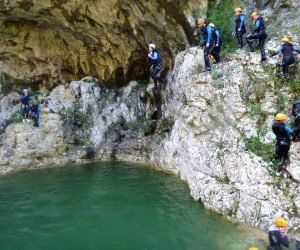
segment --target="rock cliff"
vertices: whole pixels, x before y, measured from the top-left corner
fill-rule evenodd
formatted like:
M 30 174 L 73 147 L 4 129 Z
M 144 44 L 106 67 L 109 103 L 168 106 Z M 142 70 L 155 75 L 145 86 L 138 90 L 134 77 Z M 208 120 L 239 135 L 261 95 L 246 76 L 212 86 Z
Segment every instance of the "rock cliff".
M 300 158 L 298 153 L 300 149 L 299 143 L 293 145 L 291 151 L 292 156 L 289 168 L 294 180 L 275 176 L 274 169 L 270 163 L 274 138 L 270 128 L 275 113 L 282 108 L 289 114 L 289 102 L 295 98 L 295 92 L 290 87 L 270 77 L 270 68 L 260 64 L 260 55 L 243 53 L 231 56 L 229 62 L 215 66 L 211 74 L 201 73 L 203 66 L 199 59 L 203 52 L 198 49 L 190 49 L 177 55 L 173 72 L 169 77 L 169 83 L 164 91 L 160 103 L 152 92 L 152 85 L 143 85 L 132 81 L 127 87 L 109 90 L 98 85 L 95 79 L 88 77 L 70 84 L 57 86 L 48 96 L 40 97 L 48 100 L 49 108 L 56 113 L 42 116 L 41 127 L 33 129 L 31 123 L 10 124 L 2 136 L 0 151 L 0 168 L 2 173 L 23 169 L 76 162 L 84 162 L 85 149 L 91 146 L 95 149 L 96 159 L 107 160 L 113 159 L 118 160 L 145 162 L 157 167 L 177 174 L 188 183 L 193 197 L 202 202 L 208 208 L 216 212 L 257 227 L 266 228 L 275 216 L 284 216 L 289 218 L 289 224 L 294 227 L 300 227 L 299 215 L 300 207 L 299 199 L 300 185 L 295 181 L 299 181 Z M 279 92 L 283 97 L 278 96 Z
M 100 79 L 102 83 L 111 84 L 120 84 L 133 79 L 142 79 L 146 77 L 148 65 L 145 59 L 147 52 L 147 45 L 155 41 L 163 53 L 166 69 L 172 65 L 172 59 L 177 52 L 184 49 L 188 44 L 193 43 L 193 30 L 194 20 L 191 14 L 199 9 L 205 10 L 207 1 L 202 1 L 196 5 L 194 0 L 175 1 L 166 1 L 114 0 L 110 1 L 102 0 L 93 1 L 59 0 L 52 1 L 44 0 L 37 1 L 31 0 L 7 0 L 0 3 L 0 62 L 1 73 L 14 84 L 30 84 L 36 88 L 45 87 L 49 88 L 61 82 L 69 82 L 74 79 L 79 79 L 87 75 L 92 75 Z
M 300 143 L 293 144 L 291 150 L 291 162 L 288 169 L 293 179 L 276 176 L 273 160 L 274 135 L 271 130 L 274 114 L 279 111 L 286 112 L 291 123 L 291 104 L 300 95 L 299 74 L 288 84 L 276 77 L 276 59 L 269 60 L 267 64 L 261 64 L 259 54 L 245 52 L 227 55 L 222 64 L 213 67 L 212 73 L 203 73 L 203 50 L 194 48 L 185 50 L 177 55 L 165 89 L 154 95 L 151 84 L 143 81 L 133 81 L 125 87 L 108 89 L 103 86 L 102 81 L 137 78 L 144 75 L 145 66 L 141 60 L 145 50 L 143 46 L 153 39 L 152 34 L 157 33 L 155 39 L 164 51 L 167 64 L 171 65 L 172 58 L 176 51 L 188 43 L 190 28 L 194 21 L 191 14 L 195 9 L 194 1 L 184 1 L 184 9 L 174 6 L 171 1 L 136 1 L 130 5 L 125 1 L 111 1 L 102 8 L 102 1 L 92 1 L 84 2 L 71 0 L 46 2 L 18 1 L 6 1 L 1 8 L 1 28 L 8 33 L 2 39 L 0 66 L 4 73 L 13 79 L 22 80 L 26 77 L 41 86 L 45 84 L 58 85 L 49 92 L 35 93 L 39 99 L 45 99 L 53 113 L 41 116 L 40 128 L 33 128 L 32 122 L 18 123 L 17 93 L 13 92 L 5 96 L 1 95 L 0 112 L 0 173 L 8 173 L 26 169 L 85 162 L 87 148 L 95 151 L 95 160 L 124 160 L 150 164 L 154 167 L 175 173 L 188 183 L 192 196 L 210 209 L 229 218 L 265 229 L 271 224 L 274 216 L 284 216 L 289 219 L 289 225 L 297 229 L 300 225 L 300 175 Z M 256 5 L 265 8 L 264 13 L 268 18 L 270 34 L 275 38 L 267 43 L 267 50 L 274 49 L 283 33 L 277 31 L 279 26 L 298 42 L 295 34 L 297 18 L 291 20 L 289 25 L 285 22 L 279 23 L 281 18 L 293 16 L 297 11 L 298 1 L 255 1 Z M 57 84 L 56 79 L 74 79 L 88 74 L 94 75 L 72 83 Z M 291 70 L 293 76 L 300 67 L 296 64 Z M 206 2 L 200 9 L 206 9 Z M 249 10 L 256 6 L 248 5 Z

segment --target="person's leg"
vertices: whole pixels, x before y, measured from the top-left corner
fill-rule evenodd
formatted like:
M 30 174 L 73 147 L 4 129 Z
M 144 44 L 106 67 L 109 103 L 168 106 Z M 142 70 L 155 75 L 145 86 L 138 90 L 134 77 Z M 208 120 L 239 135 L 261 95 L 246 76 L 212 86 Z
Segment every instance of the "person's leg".
M 29 106 L 28 105 L 24 105 L 24 110 L 25 116 L 24 114 L 26 120 L 27 118 L 28 120 L 29 114 Z
M 265 44 L 265 38 L 259 38 L 259 46 L 261 54 L 261 60 L 264 61 L 266 60 L 266 55 L 264 46 Z
M 205 68 L 206 70 L 211 68 L 209 58 L 209 53 L 211 48 L 206 48 L 205 46 L 204 50 L 204 54 Z
M 39 125 L 39 115 L 35 115 L 34 118 L 34 126 L 38 127 Z
M 241 49 L 243 46 L 243 34 L 245 33 L 241 32 L 237 32 L 237 37 L 236 35 L 238 43 L 238 47 Z
M 249 47 L 252 52 L 254 51 L 253 44 L 252 46 L 252 41 L 250 40 L 255 40 L 259 39 L 258 35 L 252 34 L 254 35 L 250 35 L 246 37 L 246 40 Z
M 158 78 L 157 80 L 157 75 L 160 69 L 159 70 L 157 66 L 152 66 L 150 70 L 150 75 L 154 82 L 154 88 L 157 89 L 157 84 Z
M 219 63 L 221 62 L 220 53 L 221 48 L 219 47 L 217 47 L 216 50 L 216 55 L 215 59 L 216 57 L 216 62 Z
M 23 103 L 21 106 L 21 111 L 23 119 L 23 123 L 24 122 L 26 118 L 25 106 Z

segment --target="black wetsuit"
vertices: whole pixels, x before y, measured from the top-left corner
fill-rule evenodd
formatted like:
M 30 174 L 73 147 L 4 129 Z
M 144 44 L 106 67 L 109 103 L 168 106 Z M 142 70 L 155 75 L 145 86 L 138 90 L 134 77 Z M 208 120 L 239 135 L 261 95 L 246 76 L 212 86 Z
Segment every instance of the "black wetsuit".
M 259 44 L 259 48 L 261 53 L 261 59 L 262 61 L 266 60 L 266 55 L 264 45 L 265 45 L 265 41 L 267 37 L 266 31 L 265 30 L 265 26 L 263 17 L 258 17 L 255 21 L 255 29 L 251 34 L 247 36 L 247 42 L 252 52 L 254 50 L 251 39 L 252 40 L 258 40 Z
M 270 229 L 269 230 L 268 236 L 270 244 L 268 250 L 280 250 L 282 249 L 281 246 L 282 245 L 286 247 L 289 247 L 289 238 L 286 236 L 282 236 L 277 228 L 273 227 Z
M 244 14 L 239 14 L 235 20 L 235 35 L 238 42 L 239 49 L 243 47 L 243 36 L 246 32 L 245 20 L 245 16 Z M 241 31 L 237 31 L 240 29 L 241 29 Z
M 159 75 L 160 70 L 161 72 L 162 66 L 160 62 L 160 55 L 159 51 L 155 49 L 154 51 L 148 54 L 148 60 L 151 65 L 150 71 L 150 75 L 154 82 L 155 88 L 156 90 L 158 86 L 157 83 L 160 82 L 164 83 L 164 79 L 163 78 L 159 76 Z
M 300 53 L 300 49 L 299 49 L 292 44 L 287 42 L 285 42 L 285 43 L 278 47 L 275 52 L 270 55 L 270 57 L 272 57 L 276 55 L 281 52 L 282 52 L 283 57 L 282 58 L 282 65 L 278 65 L 281 66 L 282 66 L 283 70 L 284 78 L 288 79 L 289 75 L 288 68 L 289 70 L 289 65 L 293 64 L 295 60 L 294 59 L 293 53 L 294 51 L 298 53 Z
M 200 43 L 200 46 L 204 46 L 204 56 L 205 66 L 206 70 L 210 70 L 211 68 L 209 59 L 209 55 L 212 49 L 214 40 L 213 39 L 212 28 L 208 25 L 207 24 L 201 29 L 202 35 L 202 39 Z M 209 47 L 206 47 L 206 44 L 209 44 Z
M 294 104 L 292 110 L 292 114 L 294 118 L 294 125 L 293 129 L 297 137 L 297 141 L 298 140 L 300 139 L 300 100 L 297 100 Z
M 281 171 L 282 168 L 288 159 L 288 154 L 290 147 L 291 142 L 290 135 L 292 136 L 293 140 L 297 139 L 294 133 L 286 124 L 282 122 L 277 121 L 273 124 L 272 129 L 273 131 L 276 136 L 276 154 L 278 158 L 281 162 L 280 161 L 280 166 L 278 170 Z
M 31 96 L 21 95 L 20 98 L 21 102 L 21 106 L 22 114 L 23 119 L 28 119 L 28 115 L 30 110 L 30 106 L 32 101 L 30 97 Z
M 214 58 L 215 58 L 217 64 L 218 63 L 221 61 L 220 58 L 220 51 L 222 44 L 221 34 L 219 30 L 213 28 L 212 31 L 214 43 L 213 41 L 213 47 L 211 53 Z

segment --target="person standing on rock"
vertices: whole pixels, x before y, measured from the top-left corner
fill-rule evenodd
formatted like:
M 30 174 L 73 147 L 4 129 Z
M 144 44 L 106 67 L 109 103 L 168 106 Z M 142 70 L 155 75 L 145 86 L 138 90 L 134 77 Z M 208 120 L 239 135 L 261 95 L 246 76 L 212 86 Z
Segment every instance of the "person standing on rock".
M 261 53 L 261 61 L 265 61 L 266 59 L 266 55 L 264 45 L 265 45 L 265 41 L 267 37 L 267 32 L 266 34 L 264 20 L 262 16 L 259 16 L 257 12 L 253 12 L 251 15 L 251 16 L 255 22 L 255 28 L 253 32 L 249 34 L 246 38 L 248 44 L 251 52 L 254 52 L 253 43 L 252 45 L 252 40 L 258 40 L 259 44 L 259 48 Z
M 222 45 L 221 34 L 219 30 L 214 27 L 216 26 L 212 23 L 211 23 L 208 25 L 212 28 L 213 38 L 214 39 L 213 46 L 211 53 L 215 60 L 215 64 L 217 64 L 221 62 L 220 57 L 220 49 Z
M 201 17 L 198 21 L 198 25 L 201 30 L 202 34 L 202 38 L 199 45 L 202 47 L 204 46 L 204 55 L 205 67 L 205 71 L 210 71 L 211 69 L 210 61 L 209 59 L 209 55 L 213 46 L 213 39 L 212 28 L 208 25 L 207 24 L 206 19 L 202 18 Z
M 269 228 L 268 238 L 269 238 L 270 245 L 268 248 L 268 250 L 280 250 L 282 249 L 281 246 L 289 247 L 289 239 L 287 235 L 287 230 L 288 232 L 286 220 L 283 218 L 276 218 L 273 225 Z
M 286 81 L 289 79 L 289 75 L 288 68 L 289 70 L 289 65 L 293 64 L 295 60 L 294 59 L 293 52 L 295 52 L 300 53 L 300 49 L 293 45 L 288 37 L 285 37 L 281 40 L 282 44 L 269 56 L 272 57 L 276 55 L 281 52 L 283 56 L 282 59 L 282 64 L 277 65 L 283 68 L 283 74 Z
M 39 106 L 35 100 L 34 99 L 32 106 L 31 105 L 31 110 L 33 118 L 34 124 L 35 127 L 39 127 L 39 116 L 41 112 L 41 109 L 40 104 Z
M 300 99 L 298 100 L 293 104 L 292 113 L 292 114 L 294 118 L 294 131 L 296 135 L 298 141 L 299 139 L 300 141 Z
M 243 36 L 246 32 L 245 20 L 245 16 L 242 12 L 242 9 L 240 8 L 236 8 L 235 11 L 235 17 L 236 15 L 235 24 L 235 31 L 233 32 L 233 36 L 235 36 L 238 42 L 238 50 L 241 50 L 243 46 Z
M 22 96 L 21 94 L 20 96 L 21 106 L 23 121 L 23 122 L 28 121 L 29 121 L 28 117 L 30 109 L 31 103 L 32 105 L 32 100 L 30 96 L 29 97 L 29 92 L 26 88 L 25 90 L 24 88 Z
M 160 78 L 159 74 L 162 68 L 162 66 L 160 62 L 160 54 L 158 50 L 156 48 L 155 44 L 149 44 L 149 47 L 148 60 L 151 65 L 150 71 L 150 75 L 154 82 L 154 87 L 155 91 L 158 87 L 158 84 L 156 83 L 160 82 L 164 84 L 165 84 L 165 80 L 161 77 Z
M 280 161 L 280 164 L 278 169 L 278 173 L 281 173 L 283 167 L 289 159 L 288 153 L 290 148 L 291 141 L 290 136 L 291 135 L 294 142 L 296 140 L 296 136 L 293 130 L 290 128 L 285 124 L 285 120 L 286 118 L 284 114 L 280 113 L 278 113 L 275 117 L 275 121 L 272 127 L 273 132 L 276 136 L 276 155 Z

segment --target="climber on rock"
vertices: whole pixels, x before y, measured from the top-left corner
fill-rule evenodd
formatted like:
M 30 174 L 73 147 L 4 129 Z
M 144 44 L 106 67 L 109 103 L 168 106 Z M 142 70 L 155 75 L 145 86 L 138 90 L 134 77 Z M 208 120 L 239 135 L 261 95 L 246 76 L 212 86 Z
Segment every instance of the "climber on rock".
M 281 67 L 282 67 L 285 80 L 288 80 L 289 78 L 289 73 L 288 71 L 289 65 L 293 64 L 295 60 L 294 59 L 293 51 L 294 52 L 300 53 L 300 49 L 293 45 L 288 37 L 285 37 L 281 40 L 282 44 L 269 56 L 272 57 L 276 55 L 281 52 L 283 56 L 282 59 L 282 64 L 277 65 Z
M 155 44 L 149 44 L 149 47 L 148 60 L 151 65 L 150 71 L 150 75 L 154 82 L 154 87 L 155 91 L 158 87 L 158 84 L 156 83 L 160 82 L 164 84 L 165 86 L 165 81 L 163 78 L 159 76 L 159 74 L 162 68 L 162 66 L 160 62 L 160 54 L 158 50 L 156 48 Z
M 201 30 L 202 33 L 202 37 L 199 45 L 202 47 L 204 46 L 204 55 L 205 67 L 205 71 L 210 71 L 211 69 L 209 58 L 209 53 L 210 55 L 213 45 L 213 39 L 212 28 L 208 25 L 207 24 L 206 19 L 202 18 L 201 17 L 198 21 L 198 25 Z
M 300 140 L 300 99 L 298 100 L 293 104 L 292 113 L 292 114 L 294 118 L 294 131 L 297 137 L 297 140 Z
M 290 135 L 292 136 L 292 140 L 294 141 L 296 140 L 296 136 L 293 130 L 290 128 L 285 124 L 285 120 L 286 118 L 284 114 L 280 113 L 278 113 L 275 117 L 275 121 L 272 127 L 273 132 L 276 136 L 276 155 L 280 162 L 278 170 L 278 173 L 281 173 L 283 167 L 289 159 L 288 153 L 289 151 L 291 142 Z
M 253 12 L 251 15 L 255 22 L 255 28 L 253 32 L 249 34 L 246 38 L 248 44 L 251 51 L 252 52 L 254 52 L 254 50 L 251 39 L 252 40 L 258 40 L 260 52 L 261 52 L 261 61 L 265 61 L 266 59 L 266 55 L 264 45 L 265 45 L 265 41 L 267 37 L 267 32 L 266 34 L 264 20 L 262 16 L 259 16 L 257 12 Z
M 287 235 L 287 231 L 288 231 L 286 220 L 283 218 L 276 218 L 273 225 L 269 228 L 268 238 L 269 238 L 270 245 L 268 248 L 268 250 L 280 250 L 282 249 L 281 246 L 289 247 L 289 239 Z
M 219 30 L 214 27 L 216 26 L 212 23 L 209 24 L 209 25 L 212 29 L 213 38 L 214 42 L 213 43 L 213 47 L 211 53 L 211 54 L 215 59 L 215 64 L 220 63 L 220 50 L 222 45 L 221 34 Z
M 23 122 L 28 121 L 29 121 L 28 117 L 30 109 L 31 103 L 32 105 L 32 100 L 29 94 L 29 92 L 26 88 L 25 90 L 24 88 L 22 96 L 21 94 L 20 96 L 21 106 L 23 121 Z
M 31 107 L 31 111 L 34 123 L 35 128 L 36 127 L 39 127 L 39 116 L 41 112 L 41 108 L 40 105 L 37 104 L 37 101 L 34 100 Z
M 235 24 L 235 30 L 232 35 L 235 36 L 238 42 L 238 50 L 242 49 L 243 45 L 243 36 L 246 32 L 245 20 L 245 16 L 242 12 L 242 9 L 240 8 L 236 8 L 235 11 L 235 17 L 236 15 Z

